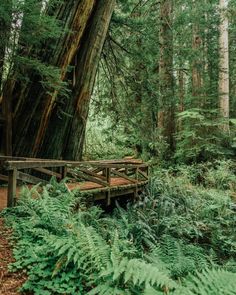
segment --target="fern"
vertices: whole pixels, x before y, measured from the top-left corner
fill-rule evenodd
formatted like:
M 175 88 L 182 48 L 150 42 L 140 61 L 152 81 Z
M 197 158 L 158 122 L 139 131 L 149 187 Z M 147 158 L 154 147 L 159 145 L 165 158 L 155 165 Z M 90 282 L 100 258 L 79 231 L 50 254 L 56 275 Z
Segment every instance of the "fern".
M 211 270 L 208 269 L 200 273 L 198 273 L 194 276 L 190 276 L 184 283 L 185 286 L 183 290 L 181 287 L 181 290 L 176 293 L 179 294 L 178 292 L 182 292 L 183 295 L 187 294 L 192 295 L 214 295 L 218 294 L 231 295 L 235 295 L 236 285 L 236 274 L 228 272 L 224 270 L 219 270 L 215 269 Z
M 232 203 L 227 192 L 219 191 L 212 187 L 208 191 L 202 186 L 196 185 L 196 179 L 200 172 L 194 172 L 194 168 L 189 169 L 195 176 L 189 177 L 181 169 L 176 172 L 166 170 L 159 173 L 152 181 L 147 193 L 143 195 L 139 202 L 130 206 L 125 210 L 118 206 L 113 214 L 107 215 L 99 207 L 86 204 L 85 200 L 80 199 L 80 195 L 68 192 L 63 183 L 59 184 L 52 183 L 40 190 L 37 186 L 31 190 L 24 188 L 17 206 L 4 212 L 9 225 L 13 227 L 13 237 L 16 242 L 14 253 L 16 260 L 11 266 L 12 271 L 23 269 L 27 271 L 28 279 L 21 290 L 38 294 L 147 294 L 157 295 L 162 294 L 179 295 L 232 294 L 235 287 L 235 259 L 236 255 L 235 240 L 235 213 L 231 208 Z M 201 166 L 199 171 L 205 170 Z

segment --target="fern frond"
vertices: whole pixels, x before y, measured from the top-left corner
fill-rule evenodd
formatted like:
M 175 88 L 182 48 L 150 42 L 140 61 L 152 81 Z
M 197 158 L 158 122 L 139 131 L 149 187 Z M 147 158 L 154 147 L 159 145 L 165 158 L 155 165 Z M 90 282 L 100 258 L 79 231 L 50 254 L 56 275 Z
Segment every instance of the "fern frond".
M 121 289 L 115 286 L 114 287 L 109 285 L 110 284 L 104 283 L 106 284 L 100 284 L 96 287 L 87 293 L 89 295 L 130 295 L 133 293 L 131 293 L 127 290 Z
M 208 269 L 200 273 L 197 273 L 196 276 L 192 275 L 186 280 L 184 285 L 185 287 L 185 291 L 181 291 L 183 295 L 214 295 L 218 294 L 231 295 L 235 295 L 236 285 L 236 273 L 231 273 L 221 269 L 216 269 L 210 270 Z

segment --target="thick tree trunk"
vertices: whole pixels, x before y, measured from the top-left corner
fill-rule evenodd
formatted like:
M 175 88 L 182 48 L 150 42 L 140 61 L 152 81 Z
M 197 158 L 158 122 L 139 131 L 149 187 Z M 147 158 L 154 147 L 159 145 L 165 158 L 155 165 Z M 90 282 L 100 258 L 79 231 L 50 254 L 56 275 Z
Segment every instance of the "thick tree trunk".
M 161 131 L 164 137 L 169 145 L 171 150 L 174 150 L 174 144 L 175 122 L 175 107 L 174 88 L 173 65 L 173 35 L 171 26 L 173 22 L 172 20 L 173 16 L 173 0 L 162 0 L 161 3 L 160 12 L 161 26 L 159 40 L 160 38 L 160 53 L 159 70 L 160 92 L 160 100 L 158 116 L 158 127 Z
M 70 93 L 70 97 L 64 98 L 60 92 L 60 85 L 56 85 L 55 89 L 48 89 L 42 82 L 43 78 L 34 70 L 27 70 L 27 65 L 20 67 L 21 72 L 29 78 L 28 82 L 17 79 L 17 83 L 14 82 L 15 75 L 12 79 L 12 91 L 11 95 L 14 107 L 13 112 L 13 149 L 14 155 L 31 157 L 38 156 L 52 158 L 61 158 L 65 155 L 67 158 L 76 159 L 81 156 L 89 102 L 93 87 L 98 62 L 107 31 L 114 6 L 115 1 L 84 0 L 80 1 L 68 0 L 70 1 L 59 2 L 55 8 L 47 13 L 54 15 L 64 26 L 69 32 L 61 34 L 56 44 L 52 44 L 51 39 L 44 43 L 39 51 L 37 48 L 27 48 L 27 44 L 23 44 L 22 55 L 37 58 L 43 63 L 60 69 L 59 77 L 61 82 L 65 83 L 69 83 Z M 60 119 L 60 113 L 64 114 L 65 111 L 69 113 L 71 117 L 66 116 Z M 68 74 L 69 67 L 73 67 L 75 72 Z
M 15 155 L 36 156 L 42 143 L 44 136 L 52 110 L 55 105 L 58 91 L 53 89 L 49 95 L 49 89 L 44 87 L 42 83 L 42 77 L 36 72 L 31 70 L 27 72 L 30 81 L 27 83 L 21 81 L 16 84 L 13 90 L 12 98 L 15 106 L 13 124 L 13 146 Z M 95 4 L 95 0 L 87 1 L 71 1 L 65 1 L 55 8 L 55 17 L 62 22 L 63 25 L 71 31 L 70 33 L 62 34 L 56 45 L 51 46 L 51 39 L 44 44 L 41 50 L 32 49 L 30 53 L 27 52 L 28 48 L 25 49 L 28 55 L 37 53 L 38 58 L 43 62 L 60 69 L 61 82 L 63 81 L 67 70 L 80 44 L 87 24 L 89 20 Z
M 219 41 L 219 77 L 219 89 L 220 105 L 220 109 L 221 115 L 226 121 L 222 126 L 223 130 L 225 131 L 229 131 L 229 121 L 228 123 L 229 117 L 229 52 L 228 27 L 229 25 L 227 16 L 226 11 L 228 3 L 228 1 L 226 0 L 220 0 L 219 5 L 221 17 L 219 29 L 220 36 Z
M 62 157 L 66 159 L 81 159 L 82 155 L 85 136 L 85 132 L 90 100 L 92 93 L 99 60 L 115 4 L 115 0 L 106 0 L 97 2 L 82 41 L 82 45 L 78 50 L 74 58 L 75 70 L 74 74 L 73 87 L 71 98 L 66 102 L 62 109 L 68 114 L 61 117 L 58 116 L 59 108 L 62 106 L 58 106 L 54 110 L 40 154 L 55 157 Z M 50 145 L 48 150 L 49 143 Z

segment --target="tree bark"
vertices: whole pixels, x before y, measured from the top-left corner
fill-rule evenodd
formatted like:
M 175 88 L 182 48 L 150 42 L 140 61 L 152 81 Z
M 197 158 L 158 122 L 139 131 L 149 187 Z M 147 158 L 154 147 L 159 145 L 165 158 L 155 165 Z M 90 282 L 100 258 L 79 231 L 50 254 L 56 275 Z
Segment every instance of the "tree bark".
M 12 87 L 12 91 L 9 95 L 14 106 L 13 113 L 13 153 L 17 156 L 60 158 L 67 157 L 65 158 L 76 159 L 81 158 L 84 133 L 88 113 L 89 101 L 91 96 L 97 68 L 98 62 L 109 24 L 114 7 L 115 1 L 84 0 L 80 1 L 69 0 L 69 1 L 58 2 L 57 6 L 47 12 L 57 18 L 69 31 L 63 32 L 58 40 L 52 44 L 52 40 L 45 41 L 40 49 L 34 47 L 30 48 L 21 39 L 21 55 L 34 58 L 44 64 L 59 69 L 59 81 L 69 84 L 70 97 L 65 98 L 60 92 L 61 86 L 56 84 L 54 89 L 47 87 L 41 82 L 45 80 L 37 71 L 31 69 L 26 65 L 16 68 L 14 74 L 11 78 Z M 16 75 L 20 73 L 29 78 L 28 81 L 16 79 Z M 63 113 L 67 112 L 71 117 L 65 116 L 65 119 L 60 119 L 58 113 Z M 68 68 L 74 68 L 73 72 L 68 73 Z
M 229 131 L 229 75 L 229 50 L 228 29 L 229 25 L 228 18 L 226 12 L 228 4 L 228 0 L 220 0 L 219 2 L 220 14 L 221 18 L 220 22 L 219 31 L 220 35 L 219 40 L 219 94 L 220 102 L 219 100 L 220 107 L 220 111 L 222 118 L 226 120 L 222 127 L 224 131 Z
M 85 136 L 85 132 L 90 100 L 93 90 L 98 64 L 113 11 L 115 4 L 115 0 L 106 0 L 102 1 L 98 1 L 95 7 L 86 31 L 82 41 L 82 45 L 77 51 L 73 61 L 75 68 L 71 98 L 65 104 L 63 108 L 67 114 L 61 118 L 57 115 L 60 107 L 59 105 L 54 110 L 40 154 L 43 155 L 58 157 L 63 157 L 64 159 L 77 160 L 81 159 L 82 155 Z M 50 149 L 46 148 L 50 143 Z
M 185 107 L 185 74 L 183 70 L 181 69 L 179 69 L 178 72 L 178 100 L 179 98 L 178 105 L 178 112 L 180 113 L 184 111 Z M 182 120 L 180 119 L 179 118 L 177 127 L 178 131 L 181 131 L 182 129 Z
M 199 30 L 196 24 L 193 27 L 193 41 L 192 45 L 194 56 L 192 64 L 192 93 L 193 97 L 197 97 L 200 98 L 202 91 L 202 63 L 201 59 L 200 54 L 202 43 L 202 39 L 200 35 L 199 34 Z M 193 106 L 194 104 L 197 108 L 201 103 L 201 101 L 199 105 L 199 100 L 195 100 L 195 104 L 193 101 Z
M 30 81 L 27 83 L 19 81 L 13 89 L 12 98 L 15 106 L 13 124 L 13 147 L 15 155 L 36 156 L 42 143 L 52 110 L 55 105 L 58 94 L 58 90 L 49 89 L 42 84 L 42 77 L 35 71 L 29 70 L 27 73 Z M 41 62 L 60 69 L 60 80 L 63 81 L 66 73 L 78 48 L 81 44 L 81 42 L 85 29 L 94 7 L 95 0 L 87 1 L 76 1 L 70 0 L 59 4 L 55 9 L 54 16 L 61 21 L 65 29 L 69 29 L 71 33 L 63 33 L 53 47 L 50 40 L 43 44 L 41 50 L 33 49 L 26 55 L 30 56 L 37 53 L 37 57 Z M 24 73 L 25 75 L 25 69 L 23 68 Z M 27 52 L 27 48 L 24 50 Z
M 160 43 L 160 53 L 159 70 L 160 92 L 160 100 L 158 116 L 158 127 L 169 145 L 171 150 L 174 150 L 175 119 L 175 108 L 174 87 L 173 64 L 173 35 L 171 26 L 173 22 L 173 0 L 162 0 L 161 2 L 160 13 L 161 25 L 159 37 Z

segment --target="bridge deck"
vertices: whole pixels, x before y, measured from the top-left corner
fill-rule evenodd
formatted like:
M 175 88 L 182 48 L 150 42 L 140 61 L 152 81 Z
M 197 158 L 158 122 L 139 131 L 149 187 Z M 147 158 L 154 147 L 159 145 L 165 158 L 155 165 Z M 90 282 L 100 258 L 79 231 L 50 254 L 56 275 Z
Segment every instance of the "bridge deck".
M 99 200 L 106 199 L 106 193 L 108 189 L 99 184 L 94 183 L 89 181 L 87 182 L 83 182 L 67 183 L 66 185 L 68 189 L 72 191 L 75 190 L 79 189 L 82 193 L 89 193 L 94 194 L 94 198 L 95 200 Z M 118 178 L 111 178 L 111 185 L 109 189 L 111 192 L 111 197 L 115 197 L 120 196 L 134 192 L 133 191 L 133 189 L 136 185 L 126 179 Z M 8 192 L 7 187 L 0 187 L 0 211 L 7 207 L 7 196 Z M 145 181 L 141 182 L 140 181 L 137 185 L 139 190 L 141 190 L 143 186 L 144 186 L 148 183 Z M 17 199 L 20 194 L 20 190 L 22 189 L 22 186 L 18 186 L 16 189 L 16 193 Z M 32 185 L 26 185 L 31 189 Z
M 67 189 L 71 191 L 79 189 L 81 193 L 91 194 L 95 200 L 106 200 L 108 206 L 113 198 L 133 194 L 135 198 L 138 193 L 142 191 L 143 187 L 148 183 L 148 165 L 143 163 L 139 160 L 122 160 L 104 161 L 82 162 L 70 162 L 50 160 L 19 158 L 0 157 L 2 172 L 5 168 L 5 173 L 0 172 L 0 180 L 8 182 L 8 187 L 0 187 L 0 210 L 8 206 L 13 206 L 23 184 L 31 188 L 33 184 L 41 183 L 46 184 L 45 177 L 41 178 L 42 174 L 49 178 L 53 176 L 60 180 L 68 176 L 70 177 L 70 181 L 66 185 Z

